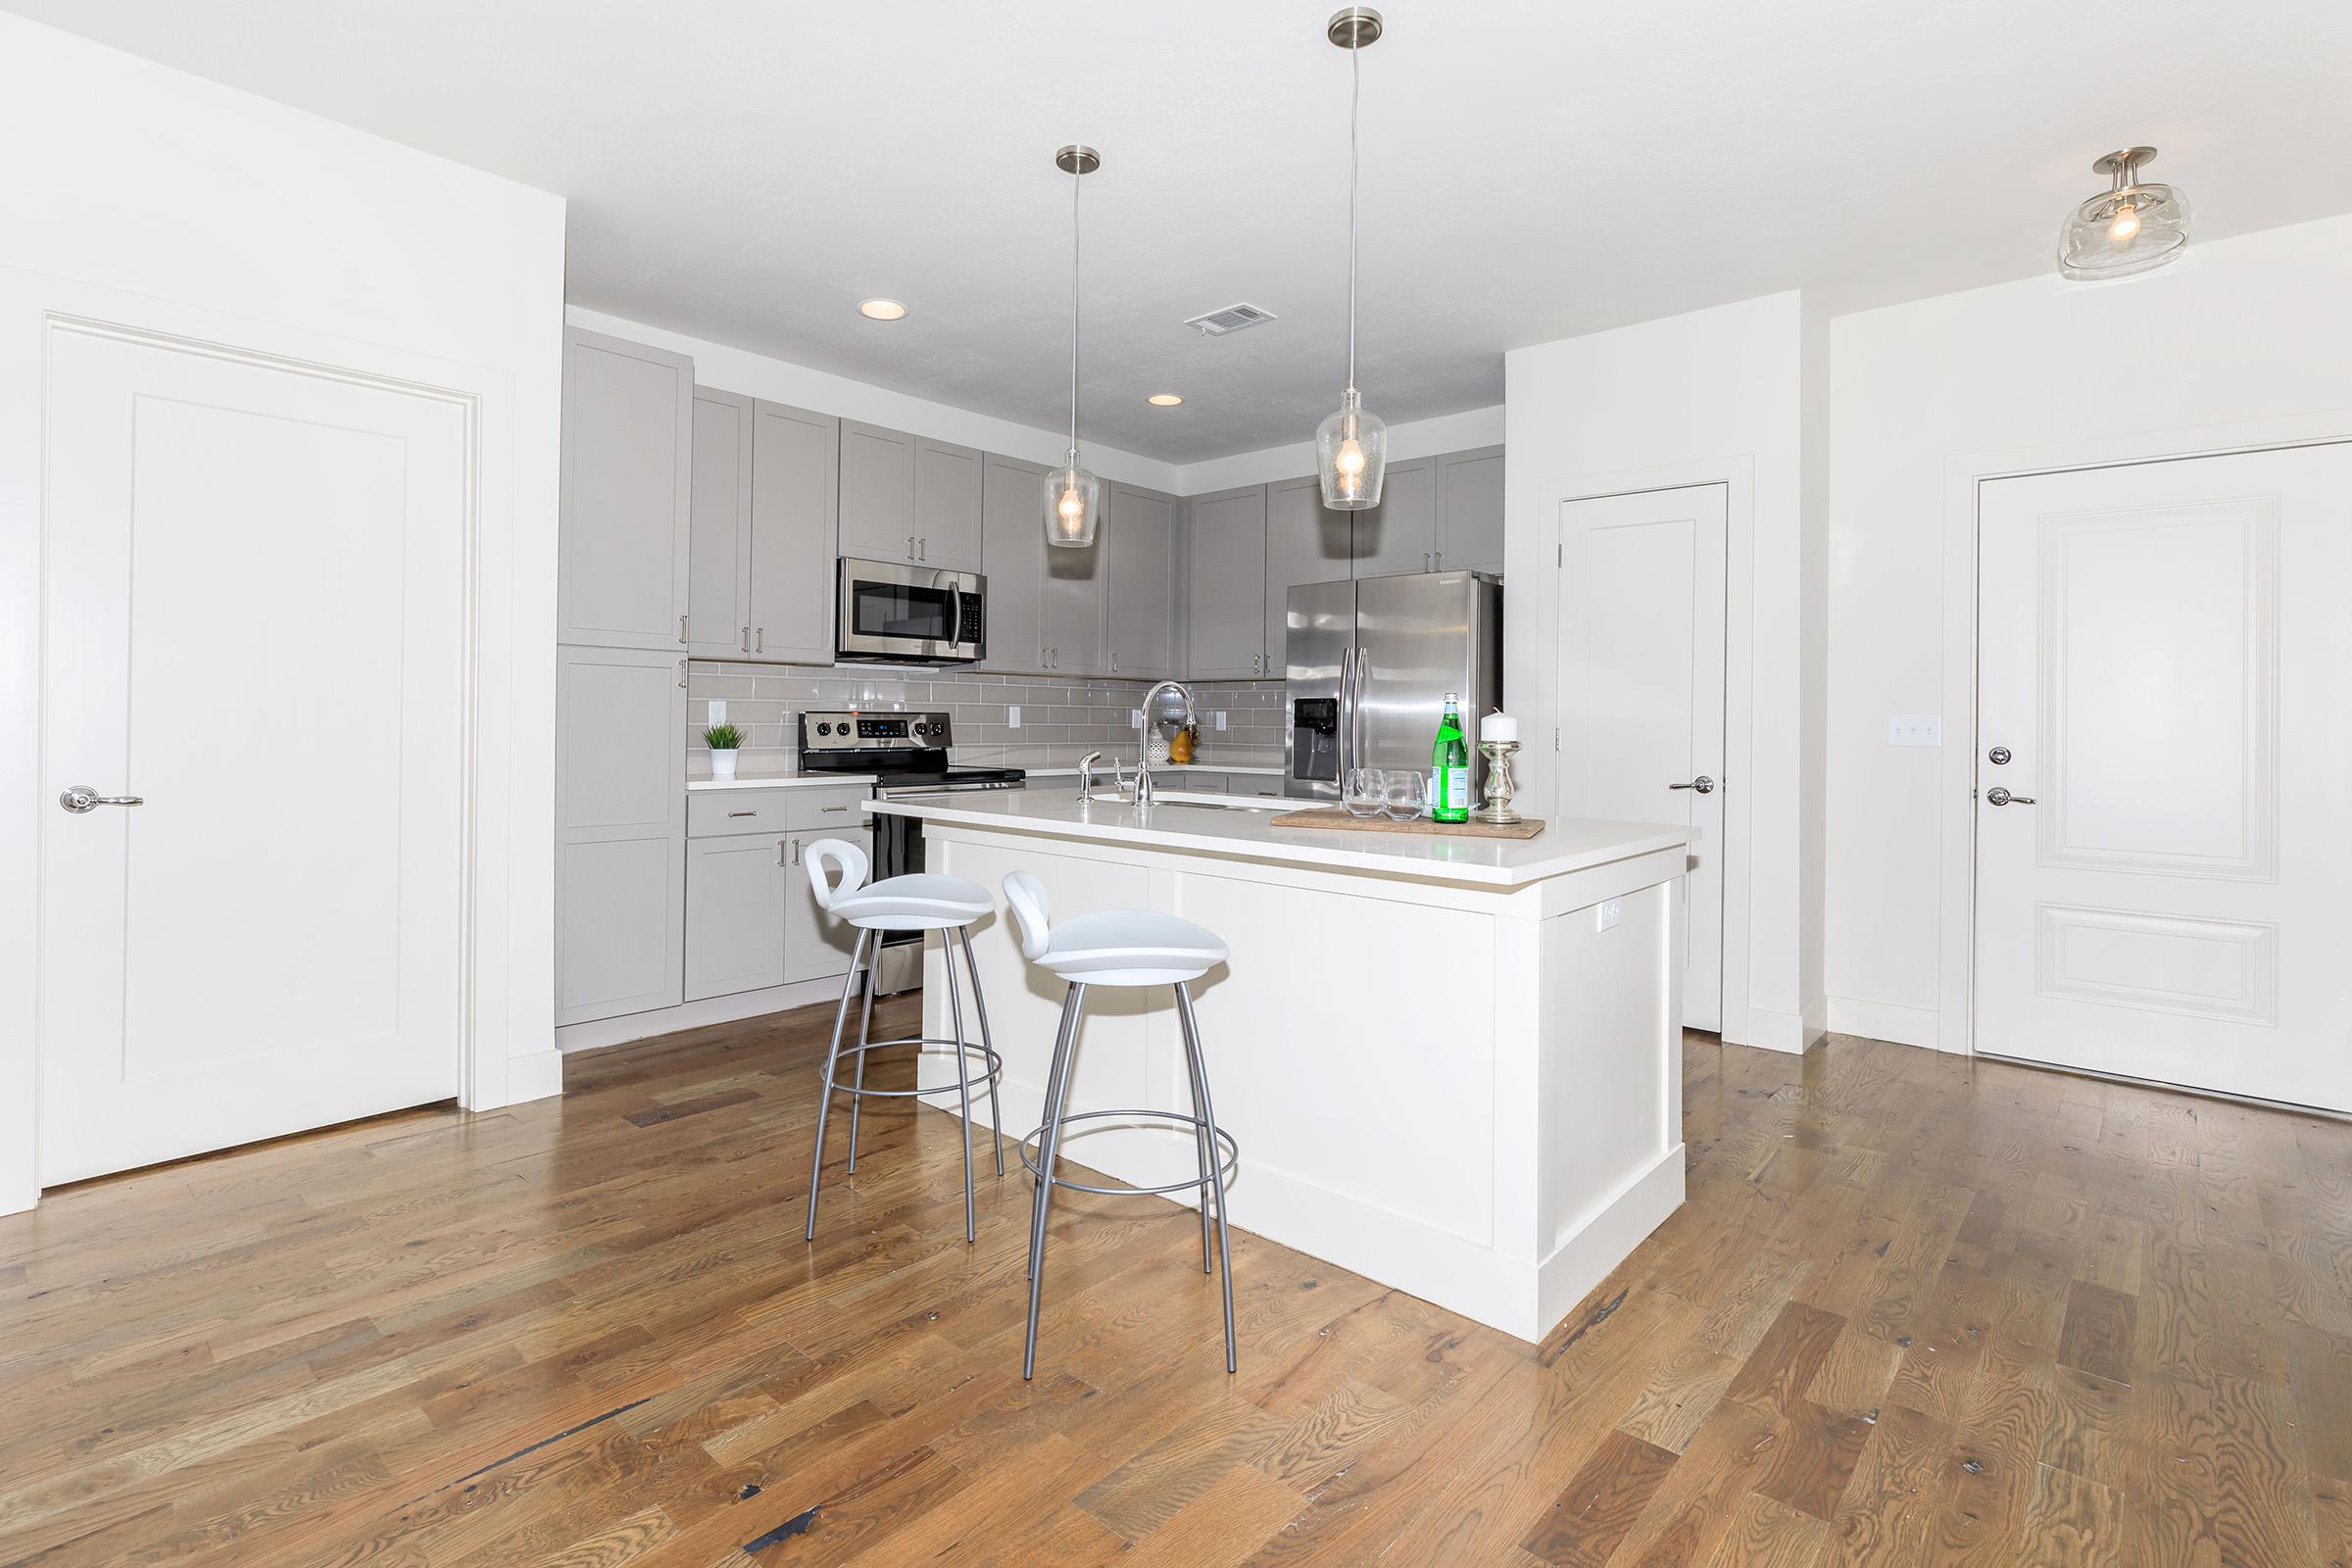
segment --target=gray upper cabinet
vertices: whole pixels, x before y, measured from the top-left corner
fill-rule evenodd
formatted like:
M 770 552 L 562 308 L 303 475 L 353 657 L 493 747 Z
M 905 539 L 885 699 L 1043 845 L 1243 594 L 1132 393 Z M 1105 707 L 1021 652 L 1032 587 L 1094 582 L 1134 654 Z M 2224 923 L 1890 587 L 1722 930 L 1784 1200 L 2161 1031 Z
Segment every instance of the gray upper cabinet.
M 840 422 L 831 416 L 761 401 L 755 410 L 752 477 L 749 622 L 752 657 L 829 664 L 834 656 L 836 497 L 839 493 Z
M 694 368 L 687 357 L 567 327 L 562 438 L 559 643 L 652 650 L 687 648 L 689 531 L 694 412 Z
M 1106 487 L 1107 501 L 1099 539 L 1104 554 L 1104 616 L 1107 673 L 1120 677 L 1162 678 L 1175 674 L 1175 594 L 1178 536 L 1174 497 L 1114 482 Z
M 694 391 L 687 651 L 696 658 L 741 657 L 751 652 L 750 611 L 754 400 L 699 386 Z
M 1096 543 L 1084 548 L 1042 546 L 1042 475 L 1038 511 L 1032 523 L 1040 532 L 1043 563 L 1041 589 L 1045 670 L 1055 674 L 1096 675 L 1108 673 L 1104 637 L 1105 596 L 1107 573 L 1106 520 L 1098 529 Z
M 1047 669 L 1043 592 L 1048 549 L 1044 542 L 1041 500 L 1046 466 L 989 453 L 983 461 L 983 542 L 981 569 L 987 574 L 985 669 L 1009 673 L 1042 673 Z
M 686 808 L 679 768 L 686 724 L 686 660 L 683 653 L 570 647 L 560 651 L 558 676 L 557 1024 L 570 1024 L 674 1004 L 682 1001 L 682 946 Z
M 918 436 L 915 447 L 913 531 L 915 535 L 915 560 L 924 564 L 968 571 L 983 570 L 983 453 L 973 449 Z
M 842 555 L 862 559 L 894 562 L 916 560 L 915 486 L 917 437 L 846 419 L 839 423 L 839 541 Z
M 1267 675 L 1264 606 L 1266 582 L 1266 488 L 1253 486 L 1192 498 L 1187 533 L 1189 667 L 1192 678 L 1251 678 Z
M 1442 569 L 1474 569 L 1501 574 L 1504 568 L 1504 448 L 1498 445 L 1449 454 L 1437 459 L 1437 560 Z
M 1317 480 L 1311 477 L 1278 482 L 1266 487 L 1265 623 L 1264 643 L 1270 676 L 1284 675 L 1284 621 L 1289 589 L 1299 584 L 1347 579 L 1353 571 L 1350 514 L 1324 509 Z
M 1433 571 L 1437 540 L 1436 463 L 1429 458 L 1387 465 L 1379 507 L 1352 514 L 1353 576 L 1369 577 Z

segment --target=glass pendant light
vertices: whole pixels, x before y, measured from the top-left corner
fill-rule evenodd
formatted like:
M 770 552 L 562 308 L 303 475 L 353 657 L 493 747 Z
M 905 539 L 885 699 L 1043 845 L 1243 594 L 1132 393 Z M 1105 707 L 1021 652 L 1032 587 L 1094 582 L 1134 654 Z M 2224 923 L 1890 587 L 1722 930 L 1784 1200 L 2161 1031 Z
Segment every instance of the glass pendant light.
M 1324 507 L 1345 511 L 1365 510 L 1379 505 L 1385 472 L 1386 422 L 1363 409 L 1355 382 L 1355 329 L 1358 230 L 1358 169 L 1357 109 L 1360 93 L 1360 50 L 1379 39 L 1384 29 L 1380 13 L 1365 7 L 1349 7 L 1335 14 L 1327 24 L 1327 38 L 1350 53 L 1350 227 L 1348 251 L 1348 374 L 1340 409 L 1323 420 L 1316 435 L 1317 467 Z
M 2156 148 L 2141 146 L 2104 155 L 2092 165 L 2094 172 L 2111 177 L 2111 189 L 2073 208 L 2061 229 L 2058 253 L 2060 269 L 2068 277 L 2091 279 L 2129 275 L 2163 266 L 2182 255 L 2187 241 L 2188 212 L 2184 199 L 2171 186 L 2138 181 L 2137 168 L 2155 159 Z
M 1063 466 L 1048 474 L 1044 483 L 1044 519 L 1049 546 L 1064 548 L 1085 548 L 1094 544 L 1100 512 L 1101 480 L 1079 465 L 1078 426 L 1079 221 L 1078 193 L 1083 176 L 1101 167 L 1100 155 L 1091 148 L 1075 144 L 1061 147 L 1055 155 L 1055 166 L 1072 176 L 1073 269 L 1070 349 L 1070 418 L 1069 443 Z

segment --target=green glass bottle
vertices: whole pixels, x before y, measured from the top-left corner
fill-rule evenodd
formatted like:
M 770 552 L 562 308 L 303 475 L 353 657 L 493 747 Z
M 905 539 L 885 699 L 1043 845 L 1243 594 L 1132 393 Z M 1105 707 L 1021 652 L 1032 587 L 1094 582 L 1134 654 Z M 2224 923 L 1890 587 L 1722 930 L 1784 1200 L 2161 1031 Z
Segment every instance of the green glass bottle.
M 1433 764 L 1430 796 L 1432 820 L 1443 823 L 1465 823 L 1469 817 L 1471 778 L 1468 750 L 1460 716 L 1458 693 L 1446 693 L 1444 711 L 1433 748 Z

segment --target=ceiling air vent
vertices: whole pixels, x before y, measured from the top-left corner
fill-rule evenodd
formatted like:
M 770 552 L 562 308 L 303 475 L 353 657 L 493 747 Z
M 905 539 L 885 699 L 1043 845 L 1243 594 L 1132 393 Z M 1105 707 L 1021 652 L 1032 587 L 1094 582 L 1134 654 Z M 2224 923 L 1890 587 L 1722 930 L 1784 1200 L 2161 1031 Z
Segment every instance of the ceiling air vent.
M 1203 335 L 1217 336 L 1224 335 L 1275 319 L 1274 314 L 1244 302 L 1188 319 L 1185 323 Z

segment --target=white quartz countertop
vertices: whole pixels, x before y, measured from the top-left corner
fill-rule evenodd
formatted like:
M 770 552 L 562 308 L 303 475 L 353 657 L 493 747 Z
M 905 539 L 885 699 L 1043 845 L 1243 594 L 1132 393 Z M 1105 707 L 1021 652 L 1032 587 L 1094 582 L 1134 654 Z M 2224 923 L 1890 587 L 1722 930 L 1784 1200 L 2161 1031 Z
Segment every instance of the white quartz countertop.
M 741 770 L 734 778 L 689 777 L 685 788 L 690 792 L 851 785 L 865 786 L 877 782 L 877 775 L 864 773 L 803 772 L 796 769 Z
M 1191 762 L 1155 764 L 1158 769 L 1177 772 L 1280 777 L 1285 770 L 1281 765 L 1256 763 L 1239 764 L 1196 760 Z M 1079 771 L 1075 764 L 1048 764 L 1027 765 L 1024 770 L 1031 777 L 1075 778 Z M 1112 771 L 1108 759 L 1097 767 L 1097 778 L 1108 777 Z M 1119 761 L 1131 775 L 1135 769 L 1131 759 L 1120 757 Z
M 1688 843 L 1696 835 L 1689 827 L 1588 819 L 1554 820 L 1531 840 L 1273 827 L 1270 818 L 1299 802 L 1269 809 L 1240 799 L 1166 791 L 1150 810 L 1104 799 L 1086 804 L 1058 791 L 1002 791 L 917 795 L 867 804 L 869 811 L 919 817 L 927 822 L 1062 837 L 1504 888 L 1517 887 Z

